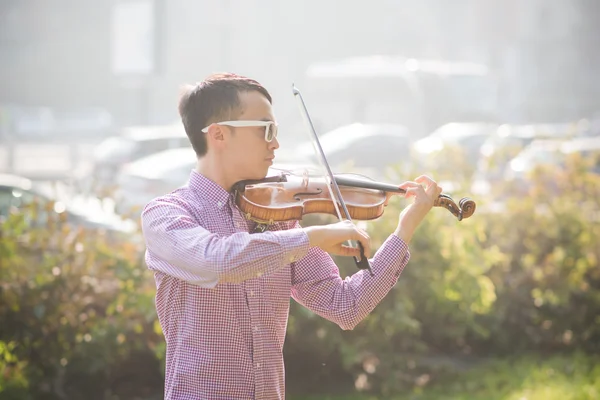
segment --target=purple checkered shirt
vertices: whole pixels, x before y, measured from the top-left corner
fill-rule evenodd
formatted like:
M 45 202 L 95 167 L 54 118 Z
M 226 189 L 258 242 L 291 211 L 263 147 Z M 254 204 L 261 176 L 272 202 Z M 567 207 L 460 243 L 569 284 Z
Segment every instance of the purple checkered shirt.
M 373 277 L 366 271 L 359 271 L 343 280 L 336 265 L 329 255 L 318 248 L 309 248 L 308 237 L 297 222 L 277 223 L 263 233 L 250 233 L 254 226 L 237 207 L 231 194 L 215 183 L 193 170 L 187 184 L 171 193 L 153 200 L 142 211 L 142 225 L 147 247 L 146 260 L 149 269 L 154 271 L 157 286 L 156 307 L 166 344 L 165 399 L 177 400 L 216 399 L 285 399 L 283 348 L 288 318 L 290 297 L 317 314 L 337 324 L 343 329 L 352 329 L 376 306 L 395 284 L 410 256 L 406 243 L 392 234 L 371 259 Z

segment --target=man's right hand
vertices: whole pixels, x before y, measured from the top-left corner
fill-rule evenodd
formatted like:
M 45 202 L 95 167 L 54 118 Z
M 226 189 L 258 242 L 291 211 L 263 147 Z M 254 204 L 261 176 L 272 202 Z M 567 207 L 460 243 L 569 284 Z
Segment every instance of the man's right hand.
M 313 226 L 304 228 L 308 236 L 311 247 L 318 247 L 328 253 L 343 256 L 355 256 L 360 258 L 360 250 L 358 247 L 354 248 L 347 245 L 345 241 L 352 240 L 359 241 L 363 246 L 366 258 L 369 258 L 371 253 L 370 238 L 366 232 L 358 228 L 350 221 L 344 221 L 327 225 Z

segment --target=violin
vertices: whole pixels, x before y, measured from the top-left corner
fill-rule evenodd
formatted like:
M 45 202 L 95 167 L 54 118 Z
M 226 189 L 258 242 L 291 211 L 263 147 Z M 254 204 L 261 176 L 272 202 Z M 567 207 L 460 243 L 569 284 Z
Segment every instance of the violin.
M 405 190 L 391 184 L 377 182 L 367 179 L 353 177 L 342 174 L 333 174 L 321 146 L 300 91 L 292 84 L 292 91 L 299 104 L 300 110 L 321 165 L 325 171 L 322 178 L 309 179 L 308 173 L 304 173 L 302 179 L 287 180 L 291 174 L 281 174 L 258 180 L 248 180 L 237 182 L 234 187 L 236 205 L 245 213 L 247 219 L 253 220 L 258 223 L 256 232 L 264 231 L 268 225 L 282 221 L 301 220 L 304 215 L 318 213 L 337 215 L 340 220 L 369 220 L 378 218 L 383 214 L 391 196 L 405 194 Z M 460 220 L 470 217 L 474 213 L 476 206 L 470 198 L 462 198 L 457 205 L 449 195 L 440 194 L 433 205 L 447 209 Z M 360 257 L 355 257 L 357 268 L 368 270 L 373 275 L 369 262 L 365 256 L 362 244 L 357 242 L 360 252 Z
M 260 224 L 269 225 L 280 221 L 301 220 L 306 214 L 324 214 L 337 215 L 334 199 L 331 195 L 325 178 L 310 178 L 306 170 L 301 178 L 289 170 L 278 175 L 259 180 L 247 180 L 236 183 L 234 190 L 237 205 L 247 218 Z M 334 179 L 338 186 L 351 219 L 356 220 L 374 220 L 383 215 L 391 197 L 395 195 L 402 195 L 407 192 L 396 185 L 374 181 L 367 178 L 352 174 L 334 174 Z M 434 207 L 442 207 L 448 210 L 460 221 L 473 215 L 476 205 L 474 201 L 468 198 L 462 198 L 458 204 L 449 196 L 445 194 L 440 194 L 434 203 Z M 341 207 L 341 203 L 337 200 L 337 206 Z

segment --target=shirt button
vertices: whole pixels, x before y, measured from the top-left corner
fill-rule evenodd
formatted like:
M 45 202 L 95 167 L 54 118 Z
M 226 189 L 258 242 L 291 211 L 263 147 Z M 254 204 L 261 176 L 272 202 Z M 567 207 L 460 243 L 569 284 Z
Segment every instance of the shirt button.
M 259 328 L 258 326 L 255 326 L 254 329 L 255 332 L 258 332 Z
M 258 368 L 262 365 L 260 363 L 256 363 L 256 367 Z
M 289 262 L 294 262 L 295 261 L 295 257 L 293 256 L 291 256 L 289 260 L 291 261 Z
M 252 289 L 249 294 L 252 298 L 254 296 L 254 292 Z
M 220 209 L 223 205 L 223 203 L 219 201 L 217 204 L 217 205 Z
M 260 277 L 264 274 L 262 272 L 258 272 L 256 275 L 258 277 Z

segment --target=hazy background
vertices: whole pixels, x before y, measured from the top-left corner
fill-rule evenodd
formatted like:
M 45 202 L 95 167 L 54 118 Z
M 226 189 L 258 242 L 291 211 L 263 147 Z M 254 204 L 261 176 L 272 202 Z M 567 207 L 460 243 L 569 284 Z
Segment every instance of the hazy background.
M 0 139 L 20 141 L 34 139 L 47 143 L 64 142 L 67 135 L 74 142 L 93 143 L 127 125 L 164 124 L 179 120 L 176 109 L 179 87 L 184 83 L 193 83 L 216 71 L 231 71 L 256 78 L 272 92 L 284 143 L 306 138 L 290 87 L 293 82 L 303 91 L 309 110 L 325 131 L 336 124 L 327 124 L 328 111 L 318 103 L 318 95 L 325 85 L 306 74 L 311 65 L 354 57 L 377 55 L 476 62 L 490 68 L 485 85 L 498 85 L 494 100 L 494 117 L 501 122 L 566 122 L 592 116 L 600 110 L 600 81 L 596 76 L 600 66 L 598 20 L 600 4 L 592 0 L 470 1 L 466 0 L 434 1 L 373 0 L 368 2 L 233 0 L 211 2 L 176 0 L 101 1 L 81 0 L 3 0 L 0 4 Z M 364 90 L 360 98 L 390 97 L 390 88 L 385 86 Z M 482 101 L 476 86 L 471 93 L 465 86 L 466 102 L 472 105 Z M 11 169 L 5 162 L 0 169 Z
M 456 201 L 465 195 L 477 201 L 476 214 L 460 222 L 445 210 L 433 209 L 411 242 L 411 260 L 391 293 L 354 331 L 345 331 L 292 302 L 285 347 L 287 391 L 295 399 L 354 399 L 555 400 L 600 398 L 600 123 L 600 0 L 373 0 L 369 1 L 177 0 L 0 0 L 0 396 L 3 400 L 126 399 L 154 400 L 162 398 L 165 345 L 154 307 L 155 283 L 144 262 L 144 242 L 139 227 L 139 211 L 147 202 L 184 184 L 196 160 L 176 113 L 180 87 L 215 72 L 230 71 L 257 79 L 272 93 L 282 144 L 275 159 L 283 168 L 316 162 L 292 90 L 292 82 L 301 90 L 329 160 L 336 172 L 354 171 L 398 183 L 428 172 Z M 364 224 L 376 249 L 395 227 L 404 200 L 393 201 L 380 219 Z M 350 258 L 335 258 L 344 278 L 357 270 Z M 315 217 L 302 224 L 329 222 Z

